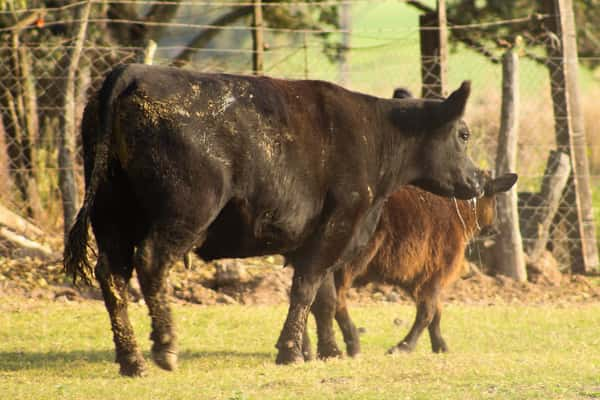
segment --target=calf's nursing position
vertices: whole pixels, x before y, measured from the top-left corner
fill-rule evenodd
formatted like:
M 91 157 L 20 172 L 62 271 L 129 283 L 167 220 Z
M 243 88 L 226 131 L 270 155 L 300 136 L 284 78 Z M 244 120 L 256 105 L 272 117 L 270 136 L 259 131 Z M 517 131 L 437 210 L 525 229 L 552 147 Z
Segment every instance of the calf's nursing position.
M 466 82 L 446 100 L 384 99 L 353 92 L 323 81 L 293 81 L 260 77 L 198 73 L 188 70 L 132 64 L 115 68 L 106 78 L 99 93 L 90 99 L 84 113 L 82 128 L 86 190 L 84 201 L 64 247 L 64 265 L 69 274 L 89 281 L 94 274 L 100 285 L 110 320 L 121 374 L 136 376 L 144 373 L 145 364 L 127 314 L 127 286 L 134 267 L 152 320 L 152 357 L 159 367 L 169 370 L 176 368 L 177 354 L 176 333 L 167 299 L 166 280 L 170 264 L 192 250 L 205 259 L 283 254 L 294 270 L 288 315 L 277 343 L 279 364 L 302 360 L 302 338 L 308 312 L 324 277 L 333 269 L 357 256 L 376 228 L 386 198 L 409 182 L 442 195 L 469 198 L 482 194 L 482 175 L 467 156 L 468 133 L 461 119 L 470 91 Z M 99 251 L 95 267 L 86 258 L 88 223 L 92 226 Z

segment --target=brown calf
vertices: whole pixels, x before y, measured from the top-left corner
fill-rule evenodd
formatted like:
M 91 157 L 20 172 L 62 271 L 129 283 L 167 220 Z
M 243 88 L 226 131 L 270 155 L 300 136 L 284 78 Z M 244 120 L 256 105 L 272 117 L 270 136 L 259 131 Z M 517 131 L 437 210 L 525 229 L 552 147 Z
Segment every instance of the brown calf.
M 458 200 L 439 197 L 412 186 L 406 186 L 391 196 L 385 206 L 378 226 L 371 240 L 359 257 L 335 272 L 335 287 L 337 291 L 337 303 L 335 307 L 335 318 L 342 331 L 348 355 L 353 356 L 360 352 L 358 333 L 349 315 L 346 300 L 346 293 L 353 283 L 383 282 L 395 285 L 406 291 L 416 302 L 417 312 L 414 324 L 404 339 L 390 349 L 388 353 L 413 351 L 421 332 L 428 327 L 433 352 L 446 352 L 448 348 L 440 332 L 441 307 L 440 293 L 458 278 L 462 268 L 466 245 L 481 228 L 492 224 L 495 218 L 495 194 L 509 190 L 517 180 L 517 174 L 507 174 L 497 179 L 487 178 L 484 197 L 477 200 Z M 323 358 L 340 354 L 333 336 L 332 321 L 333 311 L 331 287 L 323 284 L 312 309 L 316 317 L 319 338 L 318 353 Z M 309 354 L 309 343 L 304 354 Z

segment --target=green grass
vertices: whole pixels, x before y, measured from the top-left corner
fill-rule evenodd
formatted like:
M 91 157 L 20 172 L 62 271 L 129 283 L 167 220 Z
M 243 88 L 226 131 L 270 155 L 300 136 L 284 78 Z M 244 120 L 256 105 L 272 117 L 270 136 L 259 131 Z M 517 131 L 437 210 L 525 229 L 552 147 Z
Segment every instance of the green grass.
M 35 304 L 20 308 L 4 304 L 4 312 L 0 313 L 0 392 L 5 399 L 264 399 L 272 398 L 339 399 L 567 399 L 600 397 L 600 305 L 570 307 L 448 306 L 442 327 L 452 352 L 446 355 L 435 355 L 429 352 L 428 340 L 425 336 L 414 354 L 392 357 L 384 355 L 385 350 L 401 338 L 407 327 L 397 327 L 392 321 L 398 317 L 408 322 L 413 316 L 413 307 L 385 305 L 353 308 L 356 322 L 368 330 L 362 337 L 363 355 L 357 360 L 346 359 L 283 367 L 274 365 L 275 350 L 273 346 L 284 318 L 285 307 L 263 307 L 223 306 L 213 307 L 175 306 L 180 338 L 180 368 L 174 373 L 165 372 L 151 365 L 148 377 L 140 379 L 121 378 L 117 374 L 107 316 L 101 304 L 97 302 L 78 304 Z M 130 311 L 138 337 L 147 357 L 149 331 L 145 307 L 134 305 Z

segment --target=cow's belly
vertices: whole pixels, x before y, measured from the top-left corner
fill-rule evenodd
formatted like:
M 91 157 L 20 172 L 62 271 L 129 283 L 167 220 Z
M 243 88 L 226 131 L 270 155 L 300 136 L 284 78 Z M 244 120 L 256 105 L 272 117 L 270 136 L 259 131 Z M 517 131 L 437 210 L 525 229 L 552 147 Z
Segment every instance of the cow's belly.
M 234 199 L 227 204 L 213 223 L 209 226 L 204 243 L 195 250 L 198 256 L 207 261 L 222 258 L 239 258 L 260 256 L 270 254 L 285 254 L 300 247 L 309 235 L 314 231 L 319 213 L 317 209 L 307 204 L 303 207 L 296 202 L 293 207 L 283 210 L 277 207 L 271 208 L 252 209 L 245 201 Z

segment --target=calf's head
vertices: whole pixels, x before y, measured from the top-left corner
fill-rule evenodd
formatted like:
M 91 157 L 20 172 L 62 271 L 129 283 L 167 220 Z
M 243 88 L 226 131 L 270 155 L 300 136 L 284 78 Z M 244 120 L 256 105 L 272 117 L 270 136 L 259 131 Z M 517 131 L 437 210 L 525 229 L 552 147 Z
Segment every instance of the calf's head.
M 478 224 L 481 228 L 490 227 L 493 225 L 496 217 L 496 194 L 505 192 L 511 189 L 518 179 L 518 175 L 513 173 L 507 173 L 495 179 L 491 178 L 491 174 L 485 174 L 484 195 L 482 198 L 477 201 L 476 214 Z
M 416 148 L 412 151 L 409 164 L 411 183 L 435 194 L 447 197 L 455 197 L 461 199 L 467 199 L 483 196 L 484 174 L 474 165 L 467 152 L 470 135 L 468 127 L 462 118 L 470 92 L 470 83 L 466 81 L 446 99 L 418 99 L 410 98 L 404 93 L 396 100 L 392 100 L 395 104 L 391 112 L 392 123 L 404 133 L 413 137 Z

